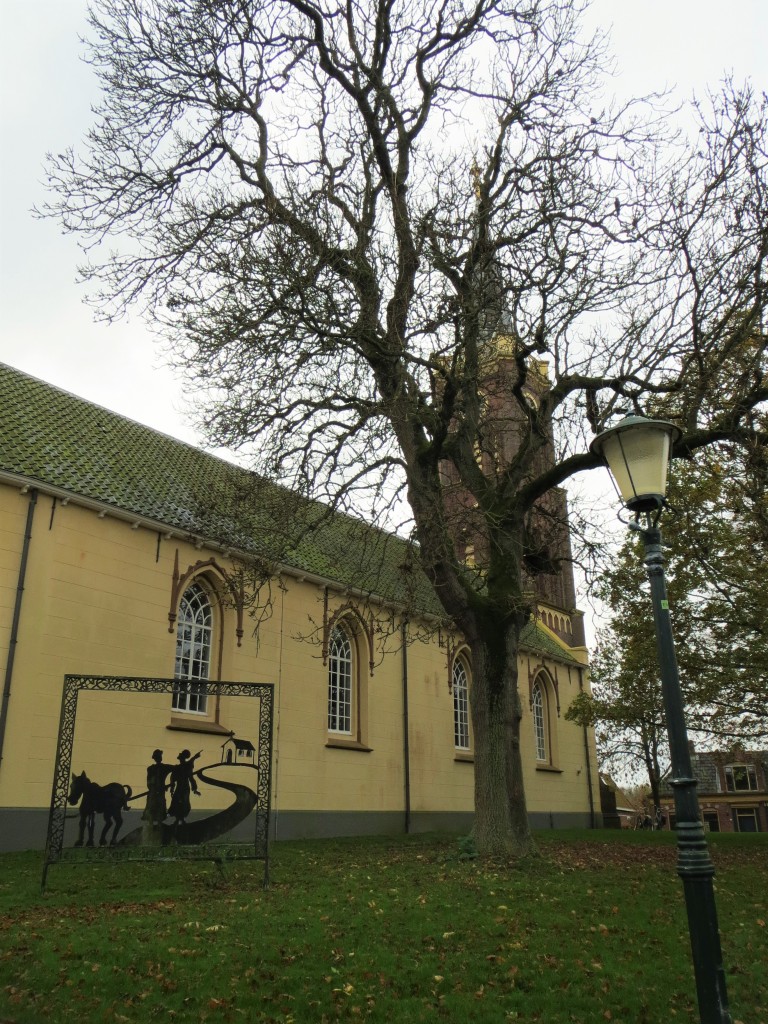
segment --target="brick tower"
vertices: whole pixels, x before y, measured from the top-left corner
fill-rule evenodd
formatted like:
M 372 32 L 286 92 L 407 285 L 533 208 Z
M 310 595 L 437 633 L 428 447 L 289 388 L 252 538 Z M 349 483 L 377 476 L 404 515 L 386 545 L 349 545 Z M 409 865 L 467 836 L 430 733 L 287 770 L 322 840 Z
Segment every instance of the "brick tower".
M 522 444 L 527 443 L 526 424 L 520 408 L 521 400 L 536 406 L 550 385 L 547 362 L 530 359 L 522 385 L 515 357 L 515 340 L 508 334 L 496 333 L 486 345 L 480 371 L 480 392 L 483 397 L 482 419 L 474 457 L 486 475 L 503 472 L 512 464 Z M 576 608 L 576 601 L 566 492 L 561 488 L 554 488 L 538 502 L 529 519 L 529 536 L 533 543 L 525 568 L 525 587 L 535 616 L 569 646 L 584 647 L 583 613 Z M 474 500 L 459 481 L 455 466 L 445 463 L 443 469 L 446 510 L 452 523 L 457 557 L 480 573 L 489 556 L 489 541 Z M 554 463 L 552 432 L 534 457 L 533 473 L 538 474 Z

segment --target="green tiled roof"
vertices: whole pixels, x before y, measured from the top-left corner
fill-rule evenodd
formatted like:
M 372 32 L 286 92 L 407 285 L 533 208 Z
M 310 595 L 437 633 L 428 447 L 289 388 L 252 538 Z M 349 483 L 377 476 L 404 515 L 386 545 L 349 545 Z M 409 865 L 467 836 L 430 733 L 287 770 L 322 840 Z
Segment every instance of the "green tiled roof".
M 528 622 L 521 632 L 520 637 L 520 645 L 529 650 L 534 651 L 544 656 L 550 657 L 573 664 L 582 664 L 574 658 L 543 628 L 534 620 Z
M 266 559 L 277 558 L 285 566 L 437 615 L 443 614 L 433 590 L 413 560 L 408 543 L 345 515 L 329 516 L 322 506 L 299 499 L 294 495 L 218 458 L 0 363 L 0 470 L 113 507 L 117 511 L 150 519 L 180 532 L 232 547 Z M 532 622 L 526 627 L 521 638 L 527 648 L 568 662 L 574 659 L 543 630 Z

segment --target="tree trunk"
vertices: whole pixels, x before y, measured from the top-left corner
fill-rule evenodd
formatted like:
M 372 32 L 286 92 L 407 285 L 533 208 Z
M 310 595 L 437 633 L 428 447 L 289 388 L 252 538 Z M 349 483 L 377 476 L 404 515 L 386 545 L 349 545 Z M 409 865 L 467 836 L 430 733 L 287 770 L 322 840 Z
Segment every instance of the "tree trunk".
M 654 739 L 653 747 L 648 739 L 643 738 L 643 755 L 646 767 L 654 810 L 658 810 L 661 804 L 660 787 L 661 774 L 656 751 L 657 743 Z
M 527 856 L 536 852 L 528 821 L 520 747 L 520 731 L 522 708 L 518 687 L 517 655 L 519 630 L 517 626 L 508 626 L 497 642 L 490 645 L 485 636 L 472 641 L 473 675 L 471 707 L 475 742 L 475 814 L 473 834 L 478 853 L 484 856 Z

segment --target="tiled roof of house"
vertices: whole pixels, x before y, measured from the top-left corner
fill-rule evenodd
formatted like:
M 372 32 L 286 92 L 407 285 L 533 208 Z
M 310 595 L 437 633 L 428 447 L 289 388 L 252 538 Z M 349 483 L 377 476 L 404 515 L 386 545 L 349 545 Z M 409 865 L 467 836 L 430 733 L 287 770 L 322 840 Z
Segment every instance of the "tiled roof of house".
M 699 792 L 717 792 L 719 788 L 719 775 L 717 763 L 715 758 L 705 752 L 699 752 L 692 755 L 691 759 L 694 777 L 698 780 L 699 786 Z
M 303 500 L 239 467 L 0 363 L 0 470 L 39 484 L 51 486 L 127 513 L 155 521 L 180 532 L 234 548 L 269 561 L 275 559 L 288 568 L 313 575 L 437 615 L 443 614 L 436 597 L 406 541 L 344 515 L 330 515 L 324 506 Z M 575 661 L 538 623 L 530 622 L 520 639 L 528 649 L 568 662 Z
M 723 792 L 721 771 L 726 765 L 745 764 L 762 768 L 765 780 L 768 781 L 768 750 L 717 750 L 711 751 L 691 750 L 692 772 L 698 783 L 699 795 L 709 795 Z M 662 791 L 666 794 L 673 793 L 673 788 L 670 783 L 671 768 L 661 781 Z M 742 790 L 731 791 L 742 796 L 756 791 Z M 760 774 L 758 770 L 758 785 L 762 791 Z

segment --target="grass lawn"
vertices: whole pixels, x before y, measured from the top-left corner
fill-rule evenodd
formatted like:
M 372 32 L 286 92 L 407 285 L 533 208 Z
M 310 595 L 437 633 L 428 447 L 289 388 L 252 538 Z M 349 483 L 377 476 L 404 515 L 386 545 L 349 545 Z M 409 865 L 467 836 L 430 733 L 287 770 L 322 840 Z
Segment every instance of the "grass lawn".
M 541 857 L 512 866 L 462 859 L 458 837 L 436 835 L 282 843 L 272 846 L 271 888 L 261 889 L 262 863 L 244 862 L 228 867 L 225 879 L 208 863 L 51 866 L 46 894 L 40 895 L 41 856 L 33 854 L 0 855 L 0 1022 L 18 1024 L 145 1022 L 263 1022 L 269 1024 L 321 1024 L 332 1021 L 411 1022 L 427 1021 L 472 1022 L 541 1021 L 547 1024 L 698 1021 L 681 882 L 676 876 L 674 836 L 666 832 L 540 832 Z M 768 1024 L 768 834 L 712 836 L 718 907 L 732 1015 L 745 1024 Z

